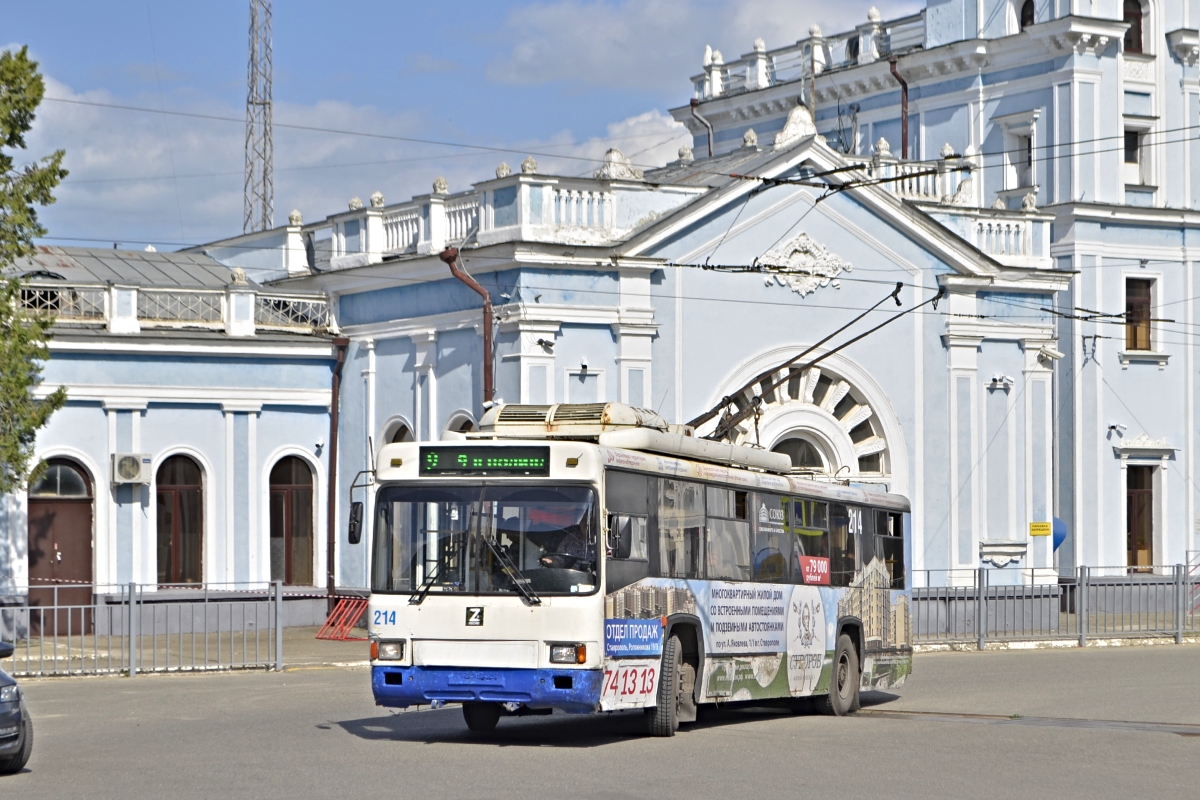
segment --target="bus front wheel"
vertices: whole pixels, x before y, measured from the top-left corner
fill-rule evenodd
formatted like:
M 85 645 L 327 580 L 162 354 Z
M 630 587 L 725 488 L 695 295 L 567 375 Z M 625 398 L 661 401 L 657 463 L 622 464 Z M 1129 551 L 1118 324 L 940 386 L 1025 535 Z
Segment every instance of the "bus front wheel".
M 819 701 L 820 710 L 826 715 L 844 716 L 858 709 L 858 694 L 861 677 L 857 651 L 848 635 L 842 634 L 838 639 L 830 680 L 829 693 Z
M 462 705 L 464 718 L 470 731 L 475 732 L 490 732 L 495 729 L 501 714 L 501 707 L 499 703 L 485 702 L 467 702 Z
M 679 726 L 683 687 L 683 673 L 682 646 L 678 636 L 672 636 L 667 639 L 663 649 L 656 705 L 645 709 L 645 718 L 647 731 L 651 736 L 668 737 L 674 735 Z

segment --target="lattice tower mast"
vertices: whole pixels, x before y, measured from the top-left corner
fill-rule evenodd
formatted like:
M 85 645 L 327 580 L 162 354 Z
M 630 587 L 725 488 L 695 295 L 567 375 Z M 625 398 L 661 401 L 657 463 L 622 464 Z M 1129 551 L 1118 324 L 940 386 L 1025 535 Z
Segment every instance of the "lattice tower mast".
M 271 0 L 250 0 L 248 83 L 246 111 L 244 198 L 244 234 L 273 228 L 272 53 L 272 11 Z

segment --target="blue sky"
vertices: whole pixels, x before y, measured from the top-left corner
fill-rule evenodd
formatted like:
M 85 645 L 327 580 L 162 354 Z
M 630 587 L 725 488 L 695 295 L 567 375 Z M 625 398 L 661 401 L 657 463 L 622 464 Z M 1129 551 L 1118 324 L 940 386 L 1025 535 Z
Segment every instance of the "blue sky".
M 727 60 L 750 50 L 757 35 L 773 48 L 801 38 L 814 20 L 830 33 L 864 21 L 870 2 L 819 3 L 812 0 L 529 0 L 343 3 L 279 0 L 274 3 L 274 87 L 275 121 L 597 158 L 612 144 L 642 163 L 665 163 L 685 138 L 665 110 L 686 103 L 706 43 L 725 52 Z M 46 101 L 29 142 L 31 156 L 64 147 L 71 175 L 42 217 L 55 242 L 169 246 L 206 241 L 241 232 L 243 129 L 242 125 Z M 162 0 L 39 0 L 35 3 L 0 0 L 0 48 L 28 44 L 47 78 L 49 97 L 238 117 L 245 113 L 248 0 L 169 2 Z M 297 207 L 309 221 L 345 208 L 349 198 L 381 190 L 391 203 L 427 190 L 440 174 L 458 191 L 489 176 L 501 159 L 515 166 L 523 155 L 479 154 L 441 147 L 276 129 L 276 222 Z M 595 167 L 586 161 L 539 158 L 544 171 L 578 175 Z M 912 2 L 877 3 L 887 19 L 916 8 Z

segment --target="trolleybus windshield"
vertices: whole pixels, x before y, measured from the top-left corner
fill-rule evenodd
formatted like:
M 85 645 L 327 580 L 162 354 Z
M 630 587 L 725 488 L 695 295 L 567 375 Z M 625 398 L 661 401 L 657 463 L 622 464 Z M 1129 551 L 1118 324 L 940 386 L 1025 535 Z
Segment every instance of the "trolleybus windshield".
M 584 594 L 597 590 L 596 525 L 593 490 L 587 486 L 453 485 L 423 485 L 382 487 L 377 498 L 371 590 L 383 593 L 463 592 L 477 594 L 499 593 Z

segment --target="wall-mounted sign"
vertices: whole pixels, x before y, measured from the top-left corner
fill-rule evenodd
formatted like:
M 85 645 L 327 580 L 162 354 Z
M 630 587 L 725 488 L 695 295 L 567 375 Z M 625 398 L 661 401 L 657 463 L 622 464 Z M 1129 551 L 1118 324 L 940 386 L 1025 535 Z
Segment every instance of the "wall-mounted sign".
M 1050 536 L 1052 533 L 1052 523 L 1048 521 L 1044 522 L 1029 522 L 1029 532 L 1030 536 Z

